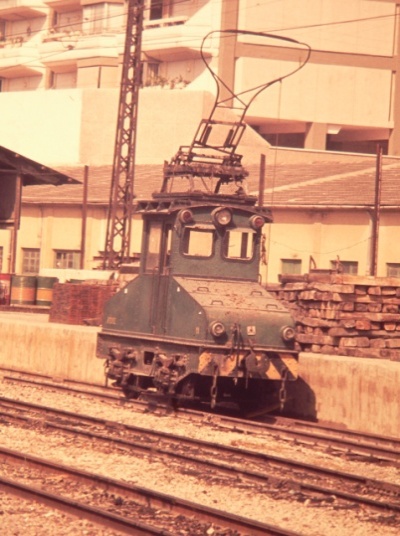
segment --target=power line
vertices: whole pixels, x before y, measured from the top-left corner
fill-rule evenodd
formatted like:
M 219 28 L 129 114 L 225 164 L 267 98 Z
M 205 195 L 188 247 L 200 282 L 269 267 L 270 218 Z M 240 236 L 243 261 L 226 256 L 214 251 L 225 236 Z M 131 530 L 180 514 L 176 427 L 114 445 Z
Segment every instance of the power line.
M 332 255 L 344 251 L 351 249 L 359 245 L 367 242 L 371 240 L 371 235 L 364 239 L 347 246 L 340 248 L 335 249 L 331 251 L 318 251 L 305 250 L 296 248 L 275 240 L 271 239 L 271 244 L 283 247 L 292 251 L 299 253 L 309 254 L 326 255 Z
M 347 19 L 336 21 L 332 21 L 324 23 L 318 23 L 306 25 L 290 26 L 278 28 L 257 28 L 257 31 L 270 33 L 318 28 L 337 26 L 360 22 L 388 19 L 396 19 L 396 13 L 388 15 L 377 15 L 369 17 L 362 17 L 351 19 Z M 126 12 L 122 12 L 114 15 L 109 15 L 102 17 L 98 17 L 84 21 L 71 22 L 61 25 L 57 25 L 57 29 L 66 29 L 85 22 L 89 24 L 93 24 L 119 18 L 126 18 Z M 13 38 L 23 36 L 25 36 L 27 32 L 25 31 L 9 35 Z M 35 34 L 48 33 L 48 30 L 43 29 L 35 31 L 32 31 L 31 35 Z M 183 43 L 192 41 L 192 37 L 179 41 Z M 173 4 L 178 5 L 187 1 L 188 0 L 181 0 Z M 104 30 L 117 30 L 117 28 L 104 28 Z M 150 12 L 150 7 L 148 8 L 144 8 L 144 11 Z M 222 36 L 221 39 L 226 39 L 230 36 Z M 125 29 L 125 25 L 121 25 L 121 29 Z M 253 8 L 258 7 L 263 4 L 261 2 L 259 5 Z M 93 35 L 90 31 L 87 35 Z M 153 19 L 162 21 L 164 19 Z M 70 30 L 73 31 L 81 31 L 79 30 Z M 197 39 L 201 40 L 202 36 Z M 267 2 L 263 3 L 267 6 Z M 28 18 L 26 22 L 30 22 Z M 162 0 L 159 1 L 162 5 Z
M 396 18 L 396 13 L 389 15 L 377 15 L 369 17 L 362 17 L 329 22 L 278 28 L 273 29 L 269 28 L 260 29 L 259 31 L 271 33 L 319 28 L 331 26 L 345 25 L 353 23 L 378 20 Z M 126 18 L 126 12 L 122 12 L 118 14 L 95 18 L 85 21 L 90 25 L 111 20 L 117 18 Z M 62 54 L 63 51 L 56 52 L 19 63 L 20 66 L 28 65 L 43 58 L 44 60 L 55 55 Z M 194 35 L 185 39 L 178 41 L 182 44 L 191 43 L 198 41 L 199 48 L 204 36 Z M 69 38 L 78 40 L 82 35 L 77 34 L 73 36 L 73 32 L 80 32 L 81 30 L 71 30 L 72 34 L 58 39 L 57 40 L 62 43 L 66 43 Z M 120 34 L 125 32 L 125 27 L 122 23 L 120 28 L 104 28 L 103 31 Z M 82 24 L 83 20 L 76 23 L 70 23 L 56 26 L 58 30 L 70 28 L 78 24 Z M 10 35 L 11 38 L 16 38 L 27 35 L 26 31 Z M 170 52 L 168 58 L 171 62 L 175 56 L 179 56 L 179 53 Z M 49 33 L 48 30 L 43 30 L 32 31 L 31 35 L 34 34 Z M 0 69 L 0 73 L 4 72 L 15 67 L 15 65 Z M 156 1 L 153 6 L 143 9 L 149 13 L 152 7 L 159 7 Z M 228 39 L 234 37 L 229 35 L 221 35 L 220 39 Z M 267 6 L 269 1 L 259 3 L 255 8 L 263 5 Z M 85 36 L 99 35 L 95 32 L 88 32 Z M 117 49 L 117 46 L 106 46 L 101 48 Z M 173 4 L 178 5 L 187 1 L 181 0 Z M 93 47 L 84 47 L 79 50 L 86 50 Z M 151 38 L 146 42 L 151 44 Z M 44 65 L 39 67 L 45 68 L 47 66 Z M 162 6 L 162 0 L 158 3 Z M 68 52 L 68 47 L 64 52 Z M 104 35 L 102 32 L 98 34 Z

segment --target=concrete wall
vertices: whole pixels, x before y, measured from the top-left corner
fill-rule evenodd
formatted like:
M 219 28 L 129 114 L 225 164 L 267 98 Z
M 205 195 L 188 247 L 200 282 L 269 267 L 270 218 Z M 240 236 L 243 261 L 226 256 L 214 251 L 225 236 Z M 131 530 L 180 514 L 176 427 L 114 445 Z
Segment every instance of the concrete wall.
M 27 157 L 49 166 L 55 166 L 63 164 L 110 165 L 113 159 L 119 93 L 119 89 L 66 89 L 54 91 L 30 91 L 0 94 L 0 107 L 2 120 L 0 126 L 0 144 Z M 214 100 L 211 94 L 205 91 L 185 89 L 176 89 L 144 88 L 140 94 L 137 133 L 136 164 L 153 164 L 162 165 L 165 160 L 170 160 L 176 153 L 181 145 L 190 145 L 202 117 L 207 117 Z M 268 150 L 269 144 L 248 127 L 239 146 L 239 152 L 246 154 L 245 166 L 254 161 L 259 163 L 260 152 Z M 229 110 L 226 117 L 231 120 L 235 117 Z
M 291 391 L 294 396 L 295 403 L 291 403 L 290 407 L 298 416 L 315 418 L 321 421 L 334 423 L 347 428 L 385 436 L 400 437 L 400 410 L 398 396 L 400 381 L 400 366 L 398 362 L 373 359 L 303 353 L 300 356 L 300 380 L 297 384 L 293 384 Z
M 331 65 L 320 65 L 310 63 L 298 73 L 284 80 L 283 84 L 276 84 L 258 96 L 249 110 L 249 116 L 254 117 L 265 116 L 278 117 L 282 120 L 291 120 L 359 126 L 382 127 L 394 126 L 388 120 L 392 98 L 390 83 L 393 74 L 388 70 Z M 237 63 L 240 75 L 235 90 L 239 92 L 262 84 L 291 72 L 298 67 L 297 63 L 256 58 L 240 58 Z M 373 91 L 362 91 L 362 88 L 372 88 Z
M 103 361 L 96 358 L 95 354 L 97 327 L 75 326 L 47 323 L 48 315 L 26 314 L 21 316 L 25 319 L 20 321 L 21 315 L 0 313 L 0 327 L 2 334 L 2 343 L 0 347 L 0 366 L 17 370 L 40 373 L 52 377 L 87 382 L 104 385 L 104 376 Z
M 321 50 L 345 53 L 352 53 L 388 56 L 392 54 L 392 44 L 395 37 L 394 15 L 396 7 L 395 2 L 355 0 L 307 0 L 307 6 L 305 10 L 305 3 L 297 0 L 285 0 L 285 2 L 272 2 L 268 4 L 254 0 L 240 0 L 239 27 L 255 29 L 268 32 L 273 30 L 284 36 L 308 43 L 315 50 Z M 346 21 L 346 24 L 333 24 L 342 21 Z
M 265 3 L 245 0 L 241 4 L 239 15 L 239 28 L 260 30 L 260 21 L 268 20 L 265 31 L 307 43 L 313 51 L 308 64 L 300 72 L 269 89 L 258 97 L 252 106 L 249 115 L 253 116 L 322 123 L 388 127 L 392 112 L 392 77 L 391 66 L 384 69 L 374 59 L 381 57 L 391 57 L 396 44 L 395 4 L 376 1 L 352 0 L 330 0 L 323 2 L 319 0 L 308 0 L 306 10 L 303 3 L 293 0 L 275 3 L 270 7 L 266 7 Z M 286 42 L 256 37 L 239 37 L 240 42 L 272 46 L 272 50 L 260 51 L 257 57 L 241 57 L 237 62 L 236 90 L 241 91 L 276 78 L 290 72 L 298 67 L 298 62 L 283 61 L 274 56 L 273 47 L 291 47 Z M 370 60 L 363 63 L 354 62 L 353 55 L 364 55 Z
M 0 145 L 22 154 L 27 157 L 50 166 L 55 163 L 78 163 L 80 155 L 82 92 L 78 90 L 72 90 L 44 91 L 5 92 L 1 93 L 0 106 L 1 114 L 0 137 Z
M 291 402 L 287 406 L 301 417 L 307 417 L 337 424 L 346 428 L 400 438 L 400 414 L 398 400 L 398 387 L 400 383 L 400 363 L 380 360 L 302 353 L 300 357 L 300 381 L 289 384 L 289 393 L 295 397 L 295 403 Z M 0 327 L 2 334 L 2 343 L 0 347 L 0 366 L 22 371 L 38 373 L 61 379 L 67 379 L 104 385 L 103 361 L 95 357 L 97 327 L 61 325 L 47 322 L 48 315 L 0 313 Z

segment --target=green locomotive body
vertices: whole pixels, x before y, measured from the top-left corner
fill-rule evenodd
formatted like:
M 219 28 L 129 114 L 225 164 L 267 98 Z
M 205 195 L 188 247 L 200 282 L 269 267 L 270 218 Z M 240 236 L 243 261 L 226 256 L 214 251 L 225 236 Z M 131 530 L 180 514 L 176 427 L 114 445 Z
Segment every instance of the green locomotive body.
M 294 346 L 294 323 L 287 309 L 259 283 L 259 268 L 263 245 L 262 226 L 272 220 L 269 210 L 256 205 L 256 198 L 239 193 L 235 195 L 207 194 L 193 192 L 189 194 L 154 194 L 152 200 L 138 203 L 135 210 L 143 216 L 143 241 L 139 274 L 106 303 L 101 331 L 98 337 L 97 356 L 106 360 L 106 373 L 130 398 L 144 392 L 161 394 L 175 400 L 190 399 L 208 401 L 212 407 L 218 402 L 228 399 L 236 402 L 242 407 L 269 402 L 269 396 L 281 398 L 286 382 L 297 379 L 298 356 Z

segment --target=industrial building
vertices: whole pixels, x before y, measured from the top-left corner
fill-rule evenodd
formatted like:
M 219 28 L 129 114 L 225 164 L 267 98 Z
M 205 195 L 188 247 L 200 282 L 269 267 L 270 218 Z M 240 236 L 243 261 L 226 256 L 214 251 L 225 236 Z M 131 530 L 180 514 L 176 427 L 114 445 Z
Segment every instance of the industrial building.
M 280 273 L 303 273 L 313 264 L 327 270 L 339 260 L 344 270 L 362 275 L 400 276 L 400 255 L 393 246 L 400 225 L 397 173 L 400 165 L 399 6 L 395 1 L 373 0 L 311 0 L 305 5 L 295 0 L 276 2 L 248 0 L 146 0 L 142 50 L 143 70 L 140 94 L 136 161 L 135 192 L 138 197 L 149 196 L 162 182 L 162 163 L 172 157 L 180 145 L 189 143 L 201 118 L 209 112 L 216 87 L 200 56 L 201 43 L 208 65 L 238 94 L 294 71 L 304 59 L 308 45 L 312 51 L 304 68 L 270 87 L 256 98 L 246 118 L 248 127 L 239 149 L 251 172 L 250 189 L 257 194 L 261 153 L 267 157 L 265 200 L 271 207 L 276 221 L 266 233 L 268 264 L 261 268 L 263 280 L 276 281 Z M 90 184 L 86 201 L 79 186 L 24 188 L 15 270 L 20 273 L 37 273 L 45 268 L 98 268 L 104 247 L 109 187 L 113 157 L 126 21 L 126 3 L 122 0 L 3 0 L 0 4 L 0 146 L 68 174 Z M 383 149 L 382 188 L 379 241 L 373 236 L 376 219 L 376 146 Z M 9 271 L 10 232 L 1 230 L 2 272 Z M 139 252 L 138 233 L 133 233 L 132 252 Z M 246 35 L 225 32 L 239 28 L 253 33 Z M 227 106 L 235 116 L 235 105 L 227 99 Z M 85 211 L 85 237 L 82 236 L 82 215 Z M 379 252 L 374 266 L 373 247 Z

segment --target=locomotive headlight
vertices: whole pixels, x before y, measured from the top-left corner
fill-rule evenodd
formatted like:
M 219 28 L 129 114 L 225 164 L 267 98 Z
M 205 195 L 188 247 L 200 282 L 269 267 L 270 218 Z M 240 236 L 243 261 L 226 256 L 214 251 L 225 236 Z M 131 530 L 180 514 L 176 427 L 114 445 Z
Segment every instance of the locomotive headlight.
M 213 336 L 217 338 L 222 336 L 226 333 L 226 329 L 223 323 L 218 321 L 214 321 L 210 323 L 209 328 L 210 332 Z
M 294 340 L 295 336 L 295 331 L 293 327 L 289 326 L 286 326 L 282 328 L 281 333 L 282 339 L 287 342 Z
M 214 225 L 221 227 L 224 227 L 230 224 L 232 220 L 232 213 L 230 209 L 223 207 L 217 207 L 211 214 Z
M 249 219 L 249 223 L 251 227 L 255 230 L 261 229 L 265 223 L 265 220 L 262 216 L 258 215 L 254 215 Z
M 192 211 L 188 209 L 183 209 L 179 212 L 178 216 L 179 220 L 182 224 L 187 224 L 193 222 L 194 219 Z

